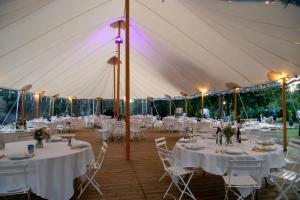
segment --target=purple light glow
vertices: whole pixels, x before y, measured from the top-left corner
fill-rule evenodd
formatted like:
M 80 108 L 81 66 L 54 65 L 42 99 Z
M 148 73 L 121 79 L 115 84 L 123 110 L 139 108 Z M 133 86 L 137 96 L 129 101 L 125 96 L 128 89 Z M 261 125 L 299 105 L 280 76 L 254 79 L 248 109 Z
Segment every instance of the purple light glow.
M 115 39 L 115 43 L 118 44 L 123 44 L 123 39 L 120 37 L 116 37 Z

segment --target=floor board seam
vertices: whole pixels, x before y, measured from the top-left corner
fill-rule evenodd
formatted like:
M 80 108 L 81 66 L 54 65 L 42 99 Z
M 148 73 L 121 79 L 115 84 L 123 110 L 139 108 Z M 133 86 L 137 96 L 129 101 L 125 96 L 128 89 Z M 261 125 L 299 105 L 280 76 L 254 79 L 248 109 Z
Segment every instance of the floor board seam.
M 136 173 L 136 171 L 134 167 L 131 162 L 130 160 L 129 163 L 129 164 L 134 172 L 134 174 L 136 178 L 140 188 L 145 199 L 147 199 L 147 198 L 142 185 Z

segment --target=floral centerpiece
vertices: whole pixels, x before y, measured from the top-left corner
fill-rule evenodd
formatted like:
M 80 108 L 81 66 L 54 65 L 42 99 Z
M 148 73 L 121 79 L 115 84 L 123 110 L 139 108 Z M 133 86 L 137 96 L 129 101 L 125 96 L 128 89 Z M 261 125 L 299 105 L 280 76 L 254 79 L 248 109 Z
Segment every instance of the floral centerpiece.
M 43 146 L 43 144 L 42 140 L 46 138 L 47 136 L 48 138 L 48 134 L 45 127 L 41 128 L 40 128 L 35 131 L 34 135 L 34 139 L 38 141 L 37 142 L 36 147 L 38 148 L 42 148 Z
M 24 127 L 25 129 L 26 124 L 26 120 L 24 120 L 20 118 L 16 121 L 16 129 L 21 129 L 19 128 Z
M 226 125 L 223 129 L 223 133 L 225 137 L 227 145 L 228 144 L 232 144 L 232 137 L 234 134 L 234 130 L 229 123 L 228 125 Z

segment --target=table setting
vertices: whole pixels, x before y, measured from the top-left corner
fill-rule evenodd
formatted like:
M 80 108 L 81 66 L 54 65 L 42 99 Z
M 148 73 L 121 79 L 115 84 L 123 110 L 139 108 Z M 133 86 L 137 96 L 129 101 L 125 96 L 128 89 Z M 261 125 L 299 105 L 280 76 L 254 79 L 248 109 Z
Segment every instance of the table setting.
M 250 158 L 264 160 L 264 167 L 262 171 L 262 177 L 268 177 L 271 168 L 280 168 L 285 165 L 283 151 L 281 146 L 274 143 L 274 141 L 268 140 L 258 140 L 254 137 L 248 137 L 245 135 L 241 136 L 241 144 L 235 138 L 232 143 L 228 144 L 224 138 L 221 144 L 217 141 L 216 137 L 211 136 L 216 133 L 207 134 L 207 137 L 199 136 L 194 136 L 191 138 L 180 138 L 174 147 L 173 151 L 176 165 L 183 167 L 192 167 L 201 168 L 206 171 L 218 175 L 225 175 L 229 160 L 234 159 L 245 159 Z
M 32 192 L 43 198 L 52 200 L 57 199 L 67 200 L 71 198 L 74 193 L 73 186 L 73 180 L 77 177 L 83 175 L 87 169 L 87 165 L 91 164 L 94 160 L 94 156 L 91 145 L 84 141 L 76 140 L 75 138 L 65 139 L 59 136 L 54 136 L 46 142 L 43 138 L 43 146 L 39 148 L 36 147 L 37 142 L 36 140 L 24 141 L 10 143 L 6 143 L 4 149 L 0 151 L 0 166 L 12 166 L 20 164 L 28 164 L 30 171 L 27 175 L 28 183 L 30 186 Z M 17 186 L 17 182 L 16 178 L 9 177 L 0 180 L 0 190 L 9 186 L 13 188 Z

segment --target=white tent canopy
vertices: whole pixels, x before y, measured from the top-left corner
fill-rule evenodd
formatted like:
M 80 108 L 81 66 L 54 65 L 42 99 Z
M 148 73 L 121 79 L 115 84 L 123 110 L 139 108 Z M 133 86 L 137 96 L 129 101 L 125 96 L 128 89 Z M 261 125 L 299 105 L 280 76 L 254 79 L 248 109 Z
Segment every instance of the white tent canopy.
M 211 90 L 226 88 L 226 83 L 233 82 L 243 87 L 268 81 L 267 73 L 271 71 L 278 71 L 293 75 L 300 75 L 300 8 L 293 5 L 284 6 L 280 2 L 267 4 L 263 2 L 233 2 L 218 0 L 131 0 L 131 62 L 131 98 L 162 97 L 166 94 L 173 96 L 179 96 L 181 90 L 189 94 L 196 92 L 198 87 L 206 87 Z M 120 0 L 91 0 L 87 1 L 79 0 L 1 0 L 0 5 L 0 86 L 18 89 L 25 85 L 33 84 L 32 92 L 46 91 L 46 95 L 51 96 L 58 93 L 63 97 L 74 96 L 81 98 L 94 98 L 100 96 L 104 98 L 113 98 L 113 67 L 107 64 L 107 60 L 116 54 L 116 45 L 113 38 L 117 36 L 117 30 L 111 29 L 110 24 L 119 18 L 124 16 L 124 2 Z M 122 61 L 121 70 L 121 98 L 125 93 L 124 85 L 125 65 Z M 121 60 L 125 60 L 125 45 L 121 47 Z M 122 38 L 126 38 L 122 30 Z

